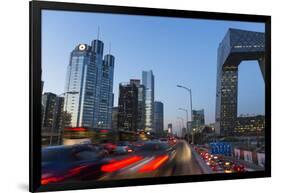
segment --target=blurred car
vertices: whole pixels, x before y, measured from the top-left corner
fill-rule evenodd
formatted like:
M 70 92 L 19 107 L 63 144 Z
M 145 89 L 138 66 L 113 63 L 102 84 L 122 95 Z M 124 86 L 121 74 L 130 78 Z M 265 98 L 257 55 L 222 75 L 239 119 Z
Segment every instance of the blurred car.
M 144 141 L 134 141 L 136 142 L 132 142 L 131 145 L 132 148 L 140 147 L 144 145 Z
M 224 164 L 224 160 L 221 158 L 217 159 L 216 158 L 216 162 L 221 166 L 225 165 Z
M 113 159 L 111 163 L 106 164 L 102 166 L 101 170 L 107 173 L 112 173 L 116 172 L 115 175 L 118 175 L 119 170 L 122 170 L 122 174 L 126 174 L 126 176 L 133 175 L 131 176 L 141 175 L 145 173 L 156 172 L 158 168 L 162 167 L 169 161 L 172 156 L 171 155 L 173 151 L 171 147 L 167 143 L 156 140 L 152 140 L 148 141 L 141 141 L 133 143 L 134 151 L 130 153 L 126 150 L 126 146 L 116 146 L 115 150 L 115 154 L 111 154 Z
M 243 164 L 235 163 L 232 167 L 232 169 L 236 172 L 246 172 L 245 166 Z
M 170 137 L 168 141 L 168 143 L 172 146 L 176 144 L 177 143 L 177 139 L 174 137 Z
M 168 138 L 160 138 L 159 141 L 163 142 L 167 142 L 168 144 Z
M 233 167 L 232 169 L 234 163 L 233 162 L 229 160 L 221 159 L 220 161 L 219 159 L 219 163 L 220 167 L 224 170 L 224 173 L 232 173 L 234 172 Z
M 62 146 L 55 146 L 42 148 L 42 169 L 41 184 L 43 185 L 51 183 L 58 183 L 63 181 L 84 180 L 90 180 L 99 178 L 103 174 L 100 170 L 100 166 L 105 163 L 109 163 L 109 159 L 107 153 L 103 149 L 95 145 L 86 144 L 82 145 Z
M 162 167 L 167 166 L 174 158 L 175 153 L 175 149 L 168 144 L 168 143 L 157 141 L 147 141 L 141 146 L 135 148 L 135 152 L 134 154 L 143 158 L 146 160 L 144 164 L 141 164 L 139 168 L 136 169 L 141 173 L 152 172 L 153 172 L 157 170 Z
M 117 146 L 113 151 L 113 155 L 122 155 L 132 153 L 134 152 L 132 148 L 128 146 Z
M 150 154 L 155 155 L 158 151 L 158 153 L 168 151 L 172 149 L 168 144 L 169 143 L 165 143 L 157 141 L 147 141 L 149 142 L 144 142 L 143 145 L 136 147 L 135 146 L 135 151 L 138 152 Z
M 113 153 L 115 148 L 118 146 L 113 143 L 109 142 L 107 143 L 102 144 L 102 147 L 106 150 L 107 150 L 109 154 Z
M 120 141 L 115 145 L 120 146 L 130 146 L 133 144 L 131 142 L 127 141 Z

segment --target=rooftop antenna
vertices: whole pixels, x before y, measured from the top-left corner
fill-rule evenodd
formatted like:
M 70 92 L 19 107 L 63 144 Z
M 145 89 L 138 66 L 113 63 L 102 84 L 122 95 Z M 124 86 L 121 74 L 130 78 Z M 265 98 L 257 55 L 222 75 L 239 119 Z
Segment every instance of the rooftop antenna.
M 100 27 L 98 25 L 98 27 L 97 40 L 99 40 L 100 32 Z
M 111 42 L 109 42 L 109 54 L 111 54 Z

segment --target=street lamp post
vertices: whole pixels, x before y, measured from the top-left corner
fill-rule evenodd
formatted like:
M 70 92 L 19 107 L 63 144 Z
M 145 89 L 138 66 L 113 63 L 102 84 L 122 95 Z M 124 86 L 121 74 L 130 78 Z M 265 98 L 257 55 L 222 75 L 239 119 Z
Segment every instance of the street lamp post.
M 192 109 L 193 111 L 192 106 L 192 90 L 189 88 L 182 85 L 175 85 L 178 87 L 184 89 L 189 92 L 190 102 L 190 107 L 191 115 L 190 113 L 191 119 L 190 118 L 191 121 L 191 130 L 192 128 L 193 122 Z M 192 143 L 194 143 L 194 140 L 192 140 Z M 193 129 L 191 132 L 193 133 Z
M 192 90 L 189 88 L 181 85 L 177 85 L 177 87 L 182 88 L 188 91 L 190 96 L 190 106 L 191 116 L 190 114 L 191 118 L 191 122 L 193 120 L 192 113 Z

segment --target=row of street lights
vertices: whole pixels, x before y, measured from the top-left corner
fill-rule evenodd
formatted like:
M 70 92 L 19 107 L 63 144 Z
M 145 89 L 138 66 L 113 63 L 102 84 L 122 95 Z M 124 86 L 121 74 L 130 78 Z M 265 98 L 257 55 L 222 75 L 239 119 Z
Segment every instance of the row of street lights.
M 192 127 L 193 118 L 192 113 L 192 92 L 191 88 L 185 87 L 187 86 L 179 85 L 175 85 L 179 88 L 181 88 L 185 90 L 189 93 L 190 105 L 190 113 L 191 127 Z M 188 131 L 188 103 L 187 101 L 187 106 L 186 110 L 185 108 L 179 108 L 177 109 L 185 112 L 186 112 L 186 128 Z M 192 143 L 194 143 L 193 131 L 189 130 L 188 133 L 192 132 Z M 193 128 L 189 128 L 191 129 Z

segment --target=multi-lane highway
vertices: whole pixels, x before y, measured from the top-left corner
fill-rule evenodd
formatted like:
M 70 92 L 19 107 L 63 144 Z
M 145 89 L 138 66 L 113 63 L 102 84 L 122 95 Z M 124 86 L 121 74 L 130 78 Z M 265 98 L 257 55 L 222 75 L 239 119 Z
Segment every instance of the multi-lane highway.
M 115 144 L 111 143 L 101 144 L 84 144 L 68 146 L 56 146 L 43 148 L 42 153 L 42 178 L 41 183 L 44 184 L 60 182 L 66 182 L 100 180 L 129 179 L 153 177 L 192 175 L 196 175 L 212 173 L 226 173 L 250 171 L 242 164 L 237 160 L 229 159 L 222 155 L 213 155 L 209 153 L 207 149 L 196 147 L 191 147 L 186 141 L 178 139 L 167 139 L 166 138 L 153 140 L 132 142 L 119 142 Z
M 153 152 L 147 153 L 140 153 L 137 155 L 142 155 L 142 159 L 119 170 L 115 172 L 110 172 L 100 178 L 100 180 L 113 179 L 123 179 L 134 178 L 153 177 L 168 176 L 189 175 L 202 174 L 202 172 L 192 153 L 191 148 L 187 143 L 187 142 L 183 140 L 179 140 L 175 145 L 171 151 L 166 154 L 164 152 L 160 153 L 161 152 L 156 152 L 156 156 Z M 157 156 L 163 156 L 168 155 L 167 159 L 161 163 L 159 161 L 160 167 L 154 170 L 142 171 L 141 172 L 141 168 L 153 161 Z

